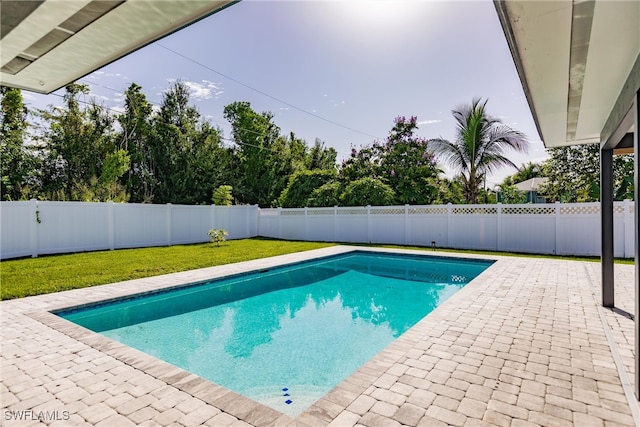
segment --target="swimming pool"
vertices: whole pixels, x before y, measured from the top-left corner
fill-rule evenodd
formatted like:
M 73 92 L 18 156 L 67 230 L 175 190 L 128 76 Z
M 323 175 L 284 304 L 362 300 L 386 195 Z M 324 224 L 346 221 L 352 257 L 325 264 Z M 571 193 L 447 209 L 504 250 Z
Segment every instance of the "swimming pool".
M 83 308 L 56 312 L 60 316 L 108 337 L 145 352 L 292 416 L 296 416 L 317 399 L 322 396 L 490 265 L 489 261 L 376 253 L 358 251 L 307 262 L 229 277 L 195 285 Z

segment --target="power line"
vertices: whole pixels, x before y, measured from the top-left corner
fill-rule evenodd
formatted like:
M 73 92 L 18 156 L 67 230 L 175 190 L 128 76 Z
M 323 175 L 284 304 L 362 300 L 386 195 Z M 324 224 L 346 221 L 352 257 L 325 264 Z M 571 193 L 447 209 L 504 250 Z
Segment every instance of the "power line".
M 181 57 L 193 63 L 219 75 L 240 85 L 261 94 L 262 95 L 288 106 L 299 111 L 339 127 L 376 139 L 382 139 L 378 137 L 331 120 L 309 111 L 269 94 L 242 82 L 232 77 L 218 71 L 206 65 L 172 49 L 165 46 L 160 43 L 156 43 L 156 45 Z

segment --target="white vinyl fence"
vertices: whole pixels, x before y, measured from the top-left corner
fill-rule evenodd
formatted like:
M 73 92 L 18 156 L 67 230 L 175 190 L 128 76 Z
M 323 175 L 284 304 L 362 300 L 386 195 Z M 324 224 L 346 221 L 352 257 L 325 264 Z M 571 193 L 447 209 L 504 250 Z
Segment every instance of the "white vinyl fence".
M 0 259 L 48 254 L 126 248 L 157 246 L 205 242 L 209 240 L 207 233 L 212 228 L 222 228 L 229 232 L 229 240 L 258 236 L 258 206 L 202 206 L 105 203 L 63 202 L 42 202 L 33 200 L 16 202 L 0 202 Z
M 32 202 L 0 202 L 0 259 L 58 253 L 206 242 L 208 229 L 217 228 L 228 230 L 230 240 L 259 236 L 290 240 L 325 241 L 352 243 L 379 243 L 546 254 L 600 256 L 600 203 L 498 205 L 458 205 L 304 208 L 298 209 L 260 209 L 256 206 L 200 206 L 70 202 Z M 625 201 L 614 203 L 614 253 L 616 257 L 634 257 L 633 202 Z
M 260 236 L 292 240 L 398 244 L 463 249 L 473 249 L 559 255 L 600 256 L 600 203 L 569 204 L 475 205 L 454 205 L 367 207 L 349 207 L 282 209 L 260 209 L 259 232 Z M 616 257 L 634 257 L 633 203 L 628 201 L 614 203 L 614 253 Z

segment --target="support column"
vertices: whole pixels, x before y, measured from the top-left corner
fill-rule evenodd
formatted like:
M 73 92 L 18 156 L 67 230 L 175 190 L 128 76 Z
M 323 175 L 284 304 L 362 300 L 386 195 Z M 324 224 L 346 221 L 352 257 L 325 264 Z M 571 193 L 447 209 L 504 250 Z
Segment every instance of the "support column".
M 635 93 L 634 106 L 634 171 L 634 237 L 635 243 L 634 247 L 635 257 L 635 261 L 634 265 L 635 269 L 634 279 L 635 301 L 634 333 L 635 337 L 635 388 L 636 398 L 640 401 L 640 317 L 640 271 L 639 238 L 639 224 L 640 212 L 639 200 L 640 190 L 639 190 L 640 176 L 640 90 Z
M 614 307 L 614 239 L 613 190 L 613 149 L 600 149 L 600 190 L 601 212 L 601 241 L 602 305 L 605 307 Z

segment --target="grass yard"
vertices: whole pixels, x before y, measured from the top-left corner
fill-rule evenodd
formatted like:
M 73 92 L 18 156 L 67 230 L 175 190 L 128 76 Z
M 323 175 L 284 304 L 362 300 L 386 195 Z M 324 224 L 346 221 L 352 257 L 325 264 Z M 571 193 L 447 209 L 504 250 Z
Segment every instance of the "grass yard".
M 0 262 L 0 298 L 4 300 L 61 291 L 195 269 L 244 261 L 333 246 L 331 243 L 287 241 L 254 238 L 223 242 L 219 247 L 212 243 L 106 251 L 47 256 L 4 261 Z
M 238 262 L 333 246 L 333 243 L 284 241 L 262 238 L 225 241 L 219 247 L 212 243 L 93 252 L 46 256 L 3 261 L 0 264 L 0 299 L 4 300 L 99 285 L 164 274 Z M 438 251 L 492 255 L 552 258 L 568 260 L 591 261 L 599 261 L 599 258 L 564 257 L 548 255 L 518 254 L 499 252 L 453 250 L 438 248 Z M 390 245 L 358 245 L 389 247 L 431 251 L 431 248 Z M 616 263 L 633 264 L 633 260 L 617 259 Z

